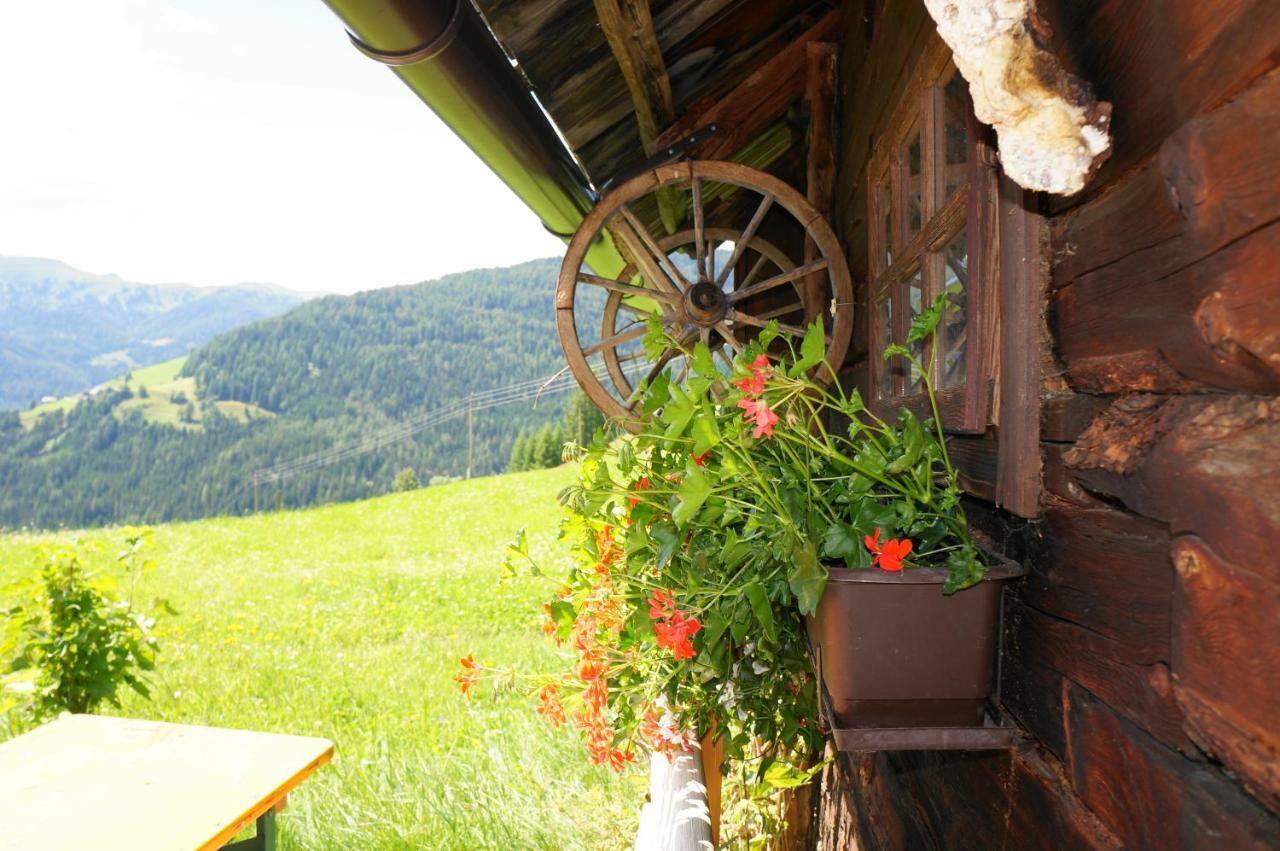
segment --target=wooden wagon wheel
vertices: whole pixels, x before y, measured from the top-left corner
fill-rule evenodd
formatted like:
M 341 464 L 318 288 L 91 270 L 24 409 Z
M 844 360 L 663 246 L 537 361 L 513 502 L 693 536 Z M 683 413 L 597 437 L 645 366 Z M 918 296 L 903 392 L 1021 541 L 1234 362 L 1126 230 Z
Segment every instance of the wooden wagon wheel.
M 657 317 L 673 337 L 687 343 L 705 341 L 727 366 L 730 354 L 775 318 L 783 335 L 803 336 L 805 317 L 823 316 L 827 329 L 827 363 L 837 367 L 845 355 L 852 329 L 852 282 L 837 239 L 819 213 L 793 188 L 774 177 L 735 163 L 697 161 L 658 166 L 616 187 L 597 204 L 571 239 L 559 275 L 556 294 L 557 328 L 569 367 L 588 397 L 609 416 L 635 425 L 639 400 L 635 387 L 667 370 L 679 381 L 687 370 L 677 349 L 668 349 L 652 359 L 642 347 L 649 317 Z M 789 217 L 814 245 L 813 261 L 799 265 L 757 232 L 770 214 Z M 653 210 L 658 189 L 669 206 L 674 196 L 687 201 L 693 226 L 668 237 L 656 238 L 637 211 Z M 589 246 L 608 238 L 629 261 L 616 278 L 599 276 L 583 265 Z M 712 197 L 721 203 L 716 209 L 742 209 L 745 222 L 705 222 Z M 832 372 L 818 368 L 813 377 L 828 381 Z

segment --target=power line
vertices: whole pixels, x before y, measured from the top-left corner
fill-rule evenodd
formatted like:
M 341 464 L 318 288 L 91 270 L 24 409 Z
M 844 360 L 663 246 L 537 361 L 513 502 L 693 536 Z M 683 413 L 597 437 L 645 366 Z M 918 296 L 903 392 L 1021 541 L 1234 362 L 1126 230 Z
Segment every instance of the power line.
M 491 408 L 563 393 L 578 386 L 573 377 L 563 370 L 551 376 L 521 382 L 471 394 L 440 407 L 363 436 L 357 440 L 271 466 L 255 470 L 252 474 L 252 483 L 255 490 L 255 508 L 257 487 L 265 483 L 274 483 L 394 444 L 426 429 L 466 417 L 470 420 L 475 412 Z M 623 365 L 624 372 L 636 372 L 644 365 L 637 363 Z M 601 367 L 595 370 L 601 378 Z

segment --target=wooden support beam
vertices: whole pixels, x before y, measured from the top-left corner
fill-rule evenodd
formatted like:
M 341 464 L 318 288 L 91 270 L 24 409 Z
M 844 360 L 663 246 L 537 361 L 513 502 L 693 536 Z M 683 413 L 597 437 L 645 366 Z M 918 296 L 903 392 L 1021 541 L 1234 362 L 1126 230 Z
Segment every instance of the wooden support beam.
M 652 19 L 649 0 L 593 0 L 602 30 L 618 63 L 633 101 L 640 141 L 647 155 L 656 151 L 655 141 L 660 129 L 671 123 L 675 115 L 672 88 Z M 656 194 L 660 219 L 667 233 L 674 233 L 684 217 L 683 201 L 677 192 L 660 188 Z
M 718 124 L 719 132 L 691 152 L 692 157 L 707 159 L 728 159 L 771 122 L 790 102 L 803 93 L 805 87 L 808 44 L 829 39 L 838 31 L 839 11 L 831 11 L 798 38 L 761 66 L 737 87 L 718 101 L 704 100 L 697 103 L 659 135 L 655 142 L 655 149 L 672 144 L 713 123 Z
M 838 45 L 828 42 L 811 42 L 806 47 L 806 71 L 805 98 L 809 113 L 806 182 L 807 199 L 828 221 L 832 219 L 835 191 L 836 160 L 835 153 L 837 146 L 835 136 L 837 128 L 835 101 L 838 83 L 837 73 Z M 805 323 L 810 323 L 826 311 L 826 272 L 809 275 L 804 281 Z M 816 243 L 806 238 L 804 261 L 806 266 L 820 258 Z M 829 329 L 833 320 L 829 316 L 825 321 Z M 837 309 L 852 310 L 852 304 Z
M 649 0 L 593 0 L 603 33 L 616 58 L 633 100 L 642 143 L 649 153 L 662 127 L 666 126 L 674 119 L 674 105 L 671 85 L 653 24 Z

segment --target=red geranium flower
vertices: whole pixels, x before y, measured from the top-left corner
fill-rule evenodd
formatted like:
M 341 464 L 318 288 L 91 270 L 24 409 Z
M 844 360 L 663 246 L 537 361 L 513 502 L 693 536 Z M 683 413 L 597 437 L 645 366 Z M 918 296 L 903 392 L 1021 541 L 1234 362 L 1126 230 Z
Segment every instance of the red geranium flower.
M 670 591 L 656 590 L 648 601 L 650 606 L 650 619 L 657 620 L 668 618 L 677 613 L 672 595 Z
M 701 624 L 694 618 L 685 618 L 681 613 L 675 612 L 666 623 L 660 622 L 655 623 L 655 630 L 658 646 L 672 650 L 674 659 L 679 660 L 691 659 L 696 655 L 689 639 L 701 629 Z
M 647 476 L 641 478 L 636 482 L 634 487 L 635 491 L 639 492 L 647 490 L 650 488 L 650 482 Z M 633 508 L 639 503 L 639 496 L 633 496 L 629 498 L 630 507 Z
M 868 550 L 873 553 L 872 566 L 891 572 L 897 572 L 903 570 L 903 561 L 912 550 L 913 544 L 910 539 L 891 539 L 881 544 L 879 540 L 882 531 L 877 527 L 873 536 L 864 536 L 864 543 Z
M 738 406 L 744 410 L 746 420 L 755 422 L 755 427 L 753 431 L 753 437 L 759 439 L 762 435 L 771 438 L 773 434 L 773 429 L 778 421 L 777 415 L 771 410 L 764 400 L 756 401 L 744 398 L 738 402 Z
M 760 354 L 751 365 L 751 375 L 732 383 L 749 396 L 757 397 L 764 391 L 764 384 L 770 373 L 769 361 L 766 355 Z

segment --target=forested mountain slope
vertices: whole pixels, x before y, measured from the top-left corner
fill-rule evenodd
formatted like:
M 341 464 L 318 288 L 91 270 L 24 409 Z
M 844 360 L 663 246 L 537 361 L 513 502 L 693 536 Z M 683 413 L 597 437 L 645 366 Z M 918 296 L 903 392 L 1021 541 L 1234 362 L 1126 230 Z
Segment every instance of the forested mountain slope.
M 220 333 L 266 317 L 280 314 L 302 301 L 303 295 L 263 285 L 200 288 L 184 285 L 133 284 L 113 275 L 92 275 L 55 260 L 19 257 L 0 257 L 0 409 L 24 407 L 45 395 L 59 396 L 85 390 L 136 365 L 146 365 L 178 356 Z
M 474 392 L 548 375 L 563 365 L 554 327 L 553 293 L 558 261 L 540 260 L 505 269 L 476 270 L 421 284 L 309 301 L 280 316 L 225 333 L 192 353 L 183 370 L 195 383 L 187 422 L 149 421 L 130 388 L 114 389 L 64 412 L 49 414 L 24 428 L 15 415 L 0 415 L 0 527 L 51 526 L 176 519 L 246 511 L 254 507 L 253 471 L 376 434 L 380 430 Z M 421 480 L 466 472 L 468 426 L 464 417 L 389 446 L 258 489 L 258 504 L 292 506 L 361 498 L 387 492 L 397 470 L 413 466 Z M 505 469 L 517 433 L 560 419 L 564 398 L 478 411 L 473 420 L 473 470 L 479 474 Z

